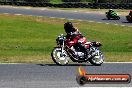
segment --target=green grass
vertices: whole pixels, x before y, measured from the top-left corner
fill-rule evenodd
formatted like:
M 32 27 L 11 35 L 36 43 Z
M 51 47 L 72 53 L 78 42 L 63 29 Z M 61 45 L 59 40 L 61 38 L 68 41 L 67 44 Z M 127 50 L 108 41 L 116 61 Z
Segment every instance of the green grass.
M 24 16 L 4 15 L 0 15 L 0 63 L 53 63 L 50 57 L 50 54 L 54 46 L 56 46 L 55 40 L 58 35 L 62 33 L 64 33 L 63 24 L 63 23 L 67 21 L 68 20 L 63 20 L 44 17 L 45 18 L 35 17 Z M 132 34 L 132 28 L 128 27 L 124 27 L 112 25 L 113 24 L 109 25 L 101 23 L 102 24 L 96 23 L 92 23 L 84 21 L 82 22 L 74 20 L 73 22 L 75 26 L 79 28 L 82 33 L 86 36 L 88 40 L 95 40 L 100 41 L 103 45 L 101 49 L 104 53 L 105 57 L 105 61 L 132 61 L 132 40 L 131 42 Z

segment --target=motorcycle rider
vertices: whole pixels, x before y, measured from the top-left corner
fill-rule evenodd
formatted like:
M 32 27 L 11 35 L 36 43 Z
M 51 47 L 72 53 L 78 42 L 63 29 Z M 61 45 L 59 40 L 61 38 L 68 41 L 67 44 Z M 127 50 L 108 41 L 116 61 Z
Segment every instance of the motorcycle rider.
M 111 14 L 115 11 L 111 9 L 108 11 L 108 15 L 111 16 Z
M 129 13 L 129 14 L 132 18 L 132 9 Z
M 82 50 L 84 50 L 84 47 L 81 42 L 78 42 L 79 39 L 84 38 L 82 39 L 86 40 L 86 38 L 82 36 L 82 35 L 78 29 L 73 26 L 72 22 L 66 22 L 65 24 L 64 22 L 64 27 L 66 34 L 67 32 L 66 38 L 66 42 L 69 48 L 71 48 L 73 51 L 73 46 L 79 45 L 77 46 L 81 47 Z

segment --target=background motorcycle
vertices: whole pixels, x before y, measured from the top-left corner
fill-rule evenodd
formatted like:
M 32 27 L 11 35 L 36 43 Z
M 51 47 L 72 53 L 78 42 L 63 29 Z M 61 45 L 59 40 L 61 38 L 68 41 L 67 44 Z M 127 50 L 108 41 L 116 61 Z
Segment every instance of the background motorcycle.
M 81 47 L 77 46 L 79 45 L 69 48 L 66 44 L 66 39 L 64 35 L 62 34 L 58 36 L 56 40 L 57 44 L 57 47 L 54 47 L 54 48 L 51 54 L 52 60 L 58 65 L 64 65 L 68 64 L 68 63 L 70 59 L 74 62 L 82 63 L 83 62 L 90 62 L 92 64 L 97 66 L 102 64 L 104 60 L 104 57 L 102 53 L 99 49 L 99 48 L 101 45 L 100 43 L 96 42 L 86 42 L 86 38 L 84 39 L 85 38 L 80 38 L 82 39 L 78 40 L 78 43 L 80 43 L 84 45 L 85 49 L 86 50 L 82 50 Z
M 132 22 L 132 16 L 128 15 L 127 14 L 126 18 L 128 22 Z
M 108 20 L 112 19 L 117 20 L 121 19 L 120 18 L 117 13 L 113 12 L 110 14 L 109 15 L 107 11 L 106 14 L 106 18 L 107 16 Z

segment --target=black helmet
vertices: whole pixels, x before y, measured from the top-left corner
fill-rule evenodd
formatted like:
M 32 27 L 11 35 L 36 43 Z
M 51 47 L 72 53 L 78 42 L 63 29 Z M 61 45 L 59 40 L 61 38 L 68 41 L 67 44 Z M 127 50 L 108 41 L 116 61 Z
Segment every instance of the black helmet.
M 72 31 L 73 27 L 73 26 L 72 22 L 67 22 L 64 24 L 64 28 L 66 32 L 66 33 L 70 33 Z
M 109 12 L 112 12 L 113 10 L 114 9 L 109 9 Z

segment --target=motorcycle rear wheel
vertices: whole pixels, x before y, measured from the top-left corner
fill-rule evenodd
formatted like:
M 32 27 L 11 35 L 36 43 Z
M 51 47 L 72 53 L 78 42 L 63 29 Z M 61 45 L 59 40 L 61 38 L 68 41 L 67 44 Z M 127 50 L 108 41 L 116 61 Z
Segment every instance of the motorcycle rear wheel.
M 108 16 L 106 16 L 108 20 L 110 20 L 110 16 L 106 15 Z
M 64 53 L 62 55 L 61 48 L 62 47 L 58 47 L 54 48 L 51 54 L 52 59 L 54 62 L 55 63 L 58 65 L 67 65 L 69 61 L 69 58 L 67 53 L 64 49 Z

